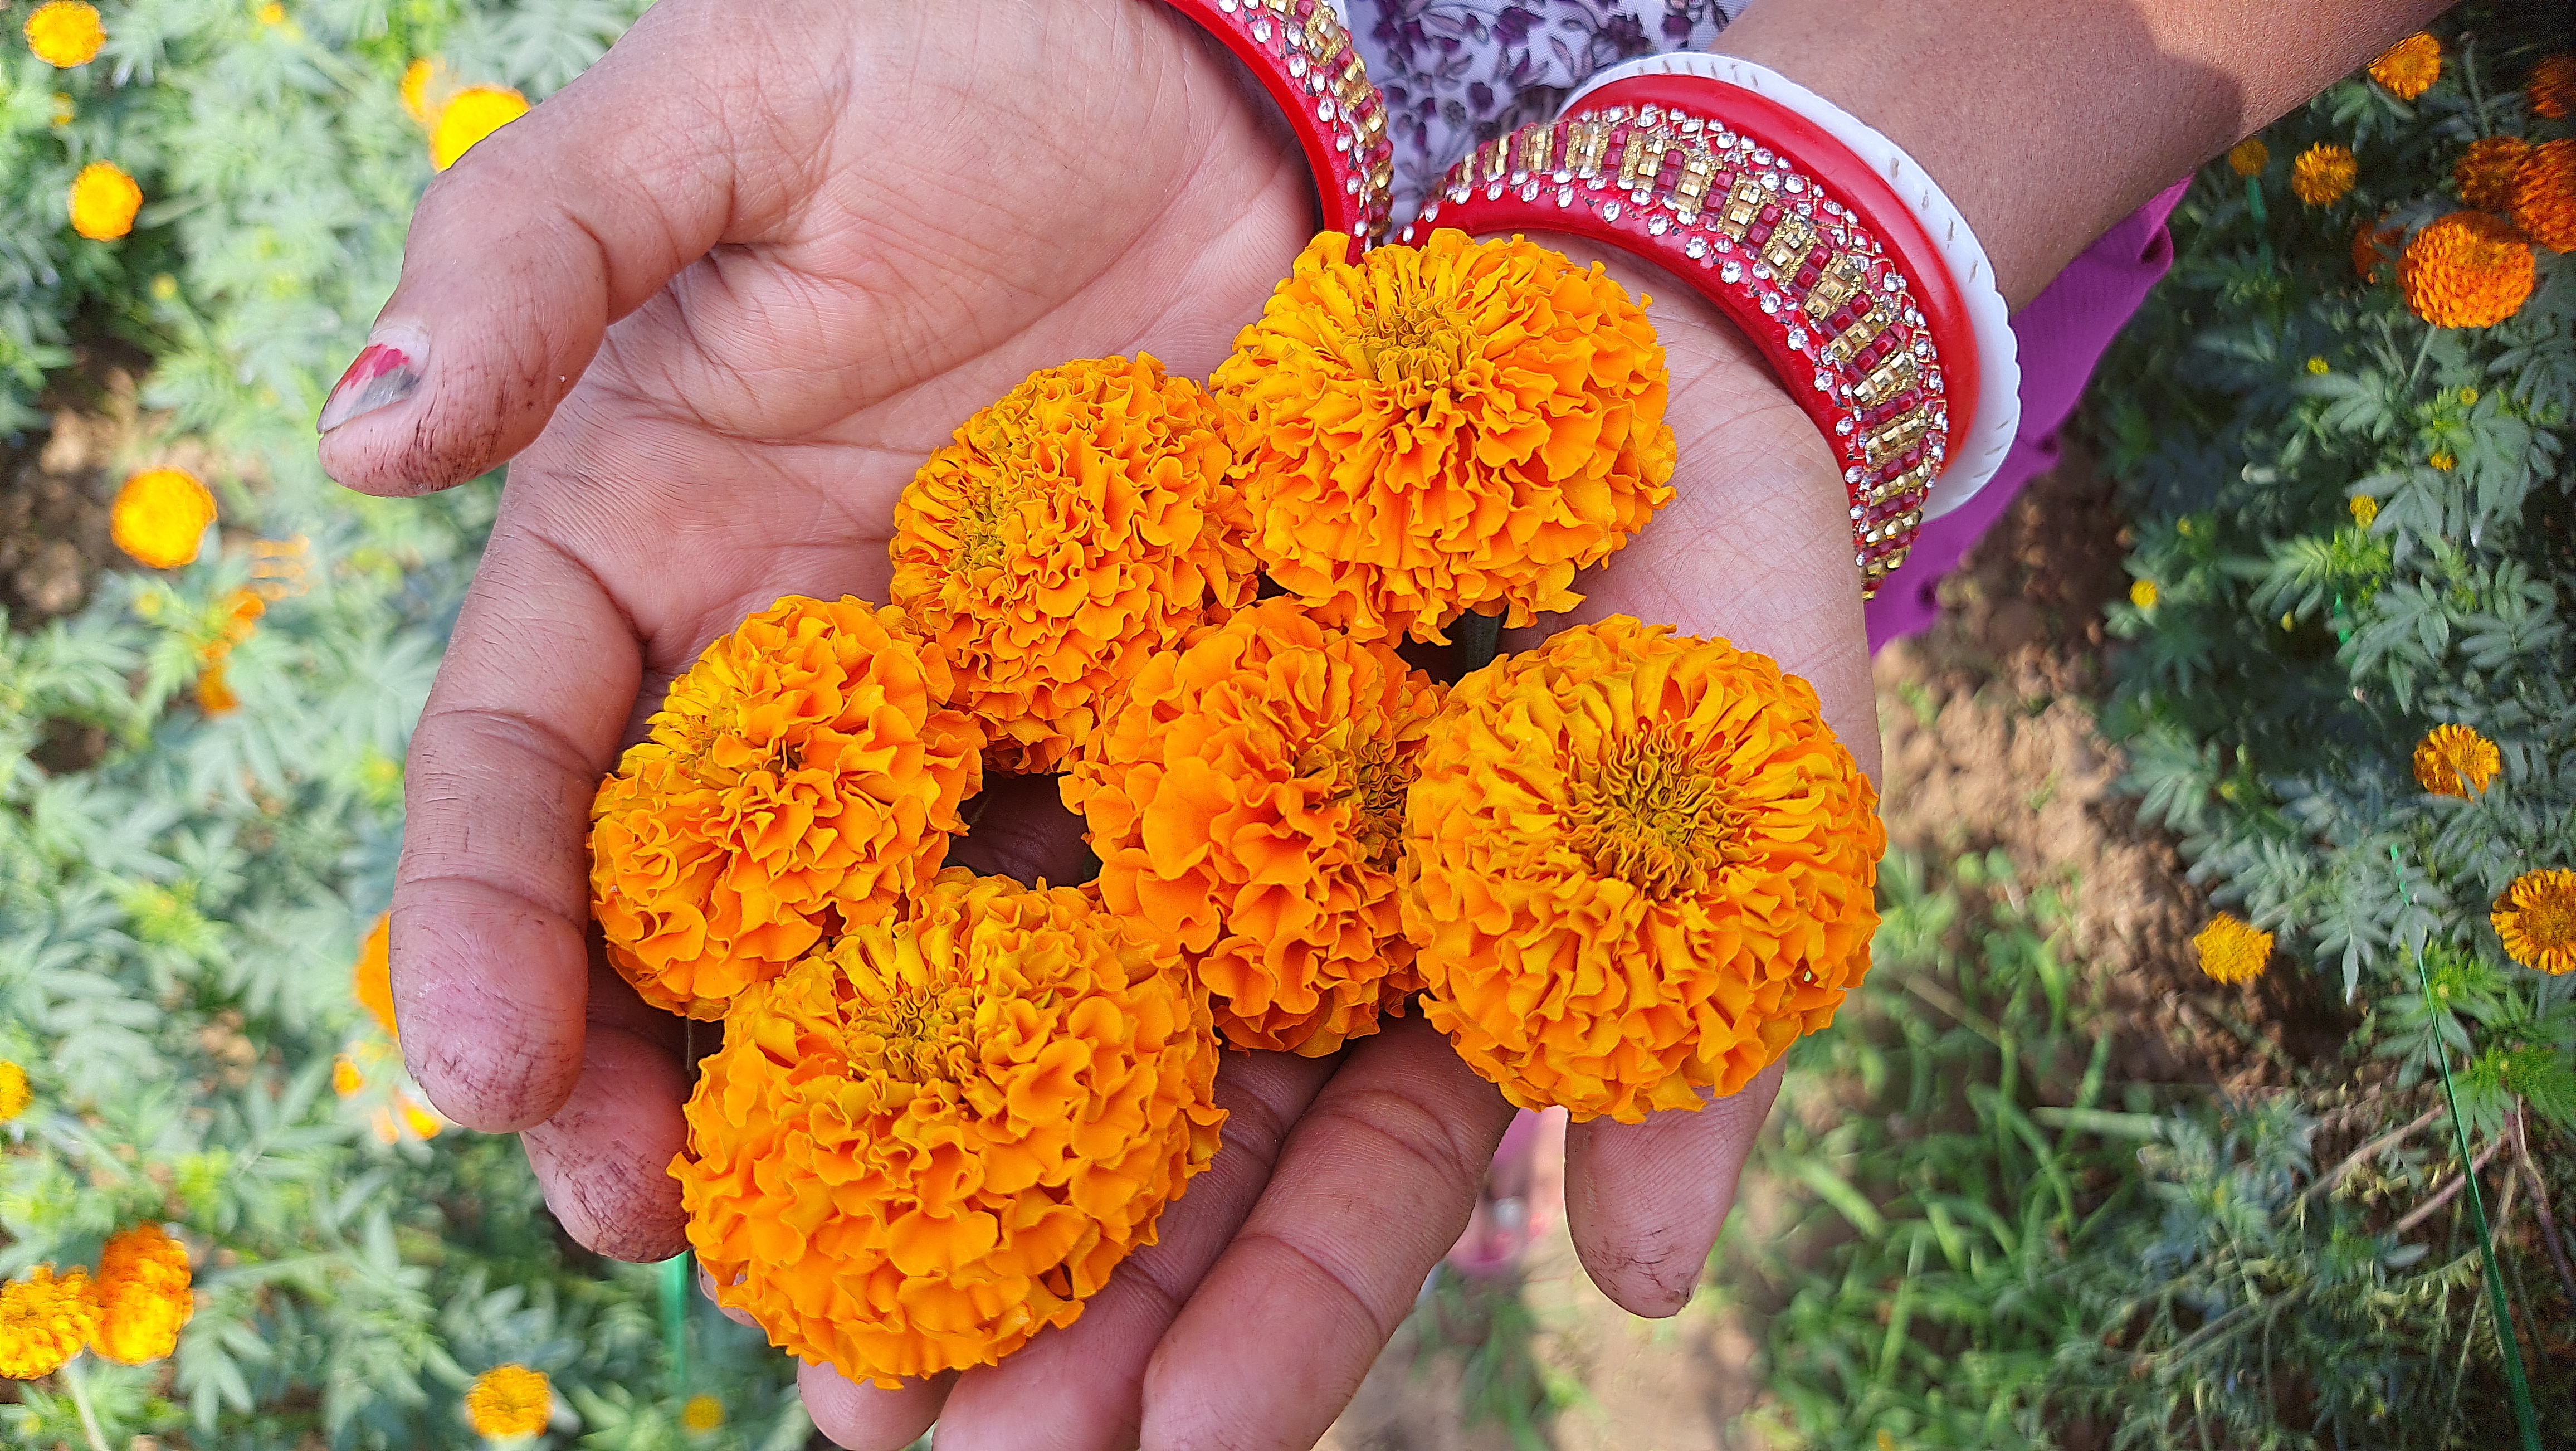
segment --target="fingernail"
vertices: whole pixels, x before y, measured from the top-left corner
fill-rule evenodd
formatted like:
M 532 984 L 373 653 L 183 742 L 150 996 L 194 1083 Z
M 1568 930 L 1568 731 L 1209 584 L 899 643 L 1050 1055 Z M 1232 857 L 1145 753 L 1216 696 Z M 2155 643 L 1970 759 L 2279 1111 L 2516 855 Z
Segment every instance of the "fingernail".
M 318 431 L 327 434 L 357 417 L 404 401 L 416 391 L 425 374 L 428 339 L 424 331 L 406 324 L 381 329 L 349 366 L 330 393 L 318 419 Z

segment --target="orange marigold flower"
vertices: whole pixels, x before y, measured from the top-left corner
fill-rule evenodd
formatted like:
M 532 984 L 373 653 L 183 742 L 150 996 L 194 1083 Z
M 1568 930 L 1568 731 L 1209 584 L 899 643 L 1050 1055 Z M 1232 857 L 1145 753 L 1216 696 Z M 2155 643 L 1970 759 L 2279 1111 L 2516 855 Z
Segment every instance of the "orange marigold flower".
M 544 1431 L 552 1414 L 552 1394 L 547 1374 L 516 1364 L 506 1364 L 487 1371 L 476 1378 L 466 1394 L 464 1404 L 469 1426 L 479 1435 L 492 1439 L 532 1436 Z
M 2576 871 L 2540 868 L 2518 876 L 2491 906 L 2491 920 L 2508 955 L 2519 964 L 2558 976 L 2576 969 Z
M 178 568 L 196 560 L 205 529 L 218 516 L 214 497 L 194 475 L 182 469 L 166 468 L 138 471 L 124 482 L 111 508 L 111 537 L 118 547 L 140 563 L 158 569 Z
M 2230 913 L 2219 912 L 2192 940 L 2203 974 L 2221 983 L 2236 984 L 2256 979 L 2267 970 L 2274 943 L 2274 934 L 2260 931 Z
M 2576 139 L 2549 140 L 2532 149 L 2517 168 L 2512 188 L 2511 215 L 2515 224 L 2537 242 L 2560 254 L 2576 249 Z
M 2339 144 L 2317 143 L 2300 154 L 2293 164 L 2292 191 L 2304 203 L 2313 207 L 2323 207 L 2338 201 L 2351 190 L 2357 178 L 2357 161 L 2349 149 Z
M 98 9 L 82 0 L 48 0 L 32 10 L 22 29 L 32 52 L 48 64 L 58 68 L 82 66 L 97 56 L 106 38 Z
M 194 685 L 193 694 L 201 714 L 211 718 L 227 715 L 240 708 L 238 696 L 229 683 L 227 661 L 219 659 L 207 665 L 201 672 Z
M 2519 310 L 2532 293 L 2536 280 L 2536 261 L 2529 245 L 2510 223 L 2482 212 L 2454 212 L 2424 227 L 2406 247 L 2399 266 L 2399 285 L 2409 308 L 2426 321 L 2440 327 L 2485 327 L 2503 321 Z
M 2560 53 L 2546 56 L 2536 63 L 2527 82 L 2526 91 L 2535 113 L 2551 119 L 2567 119 L 2576 108 L 2576 55 Z
M 439 108 L 430 126 L 430 152 L 434 171 L 443 171 L 453 166 L 467 151 L 494 132 L 529 112 L 530 105 L 519 90 L 480 84 L 459 90 Z
M 28 1077 L 23 1067 L 14 1061 L 0 1060 L 0 1122 L 12 1121 L 21 1116 L 33 1101 Z
M 2450 723 L 2434 727 L 2415 748 L 2412 761 L 2414 775 L 2421 788 L 2430 794 L 2464 798 L 2484 792 L 2501 769 L 2500 751 L 2493 741 L 2471 728 Z
M 1061 783 L 1066 806 L 1087 816 L 1103 902 L 1133 929 L 1174 950 L 1215 995 L 1218 1029 L 1233 1046 L 1321 1055 L 1376 1029 L 1418 987 L 1395 893 L 1405 794 L 1443 688 L 1398 658 L 1388 641 L 1359 643 L 1318 624 L 1291 599 L 1274 597 L 1195 637 L 1186 651 L 1158 654 L 1130 686 L 1122 705 L 1090 738 Z
M 114 241 L 129 234 L 141 206 L 142 194 L 136 179 L 112 162 L 99 161 L 86 164 L 76 176 L 68 196 L 68 212 L 76 234 L 95 241 Z
M 82 1351 L 96 1327 L 97 1310 L 89 1295 L 86 1273 L 75 1267 L 58 1279 L 50 1265 L 38 1265 L 26 1280 L 0 1286 L 0 1379 L 31 1380 L 53 1373 Z
M 443 62 L 432 56 L 414 59 L 406 68 L 399 84 L 400 99 L 407 115 L 424 130 L 433 128 L 448 98 L 446 94 L 451 88 Z
M 593 799 L 591 845 L 593 907 L 613 962 L 649 1003 L 711 1020 L 742 990 L 781 971 L 832 929 L 887 919 L 902 894 L 928 882 L 944 860 L 950 834 L 964 829 L 956 807 L 979 787 L 981 733 L 949 705 L 954 686 L 942 649 L 915 637 L 902 611 L 790 595 L 712 643 L 671 688 L 644 741 L 629 749 Z
M 1072 888 L 1033 888 L 952 868 L 917 898 L 907 921 L 858 927 L 739 1001 L 687 1107 L 687 1149 L 671 1163 L 689 1216 L 689 1236 L 727 1306 L 747 1311 L 783 1349 L 879 1384 L 998 1361 L 1044 1327 L 1070 1324 L 1129 1252 L 1154 1241 L 1161 1210 L 1214 1155 L 1224 1114 L 1212 1101 L 1218 1052 L 1205 995 L 1170 951 L 1126 932 L 1092 895 Z
M 2511 208 L 2514 179 L 2521 163 L 2533 148 L 2519 137 L 2493 136 L 2474 141 L 2454 164 L 2453 177 L 2464 203 L 2475 209 L 2503 214 Z
M 2374 60 L 2367 69 L 2371 78 L 2401 100 L 2412 101 L 2432 86 L 2439 77 L 2442 61 L 2440 42 L 2428 33 L 2419 32 L 2402 40 Z
M 1339 234 L 1317 236 L 1210 381 L 1238 421 L 1257 551 L 1271 578 L 1322 619 L 1364 640 L 1406 633 L 1436 641 L 1460 614 L 1505 608 L 1514 627 L 1581 601 L 1569 587 L 1577 571 L 1620 549 L 1668 499 L 1677 446 L 1666 422 L 1667 363 L 1644 306 L 1604 273 L 1524 240 L 1478 242 L 1445 228 L 1420 247 L 1382 247 L 1351 265 Z
M 355 998 L 389 1038 L 400 1041 L 390 981 L 390 913 L 380 915 L 365 938 L 353 971 L 352 987 Z
M 120 1232 L 107 1240 L 90 1293 L 99 1313 L 91 1344 L 102 1357 L 125 1364 L 138 1365 L 170 1356 L 194 1308 L 188 1250 L 156 1224 L 146 1223 Z
M 349 1054 L 343 1053 L 335 1055 L 332 1073 L 332 1085 L 336 1096 L 343 1098 L 351 1097 L 363 1091 L 366 1084 L 364 1073 Z
M 2377 283 L 2386 264 L 2398 256 L 2404 235 L 2402 228 L 2388 224 L 2384 216 L 2379 224 L 2365 225 L 2355 231 L 2352 247 L 2352 260 L 2355 272 L 2367 284 Z
M 1868 969 L 1876 864 L 1886 845 L 1872 786 L 1826 723 L 1813 688 L 1759 655 L 1620 617 L 1563 631 L 1539 650 L 1503 659 L 1459 682 L 1431 732 L 1408 804 L 1402 902 L 1426 984 L 1425 1015 L 1512 1103 L 1634 1123 L 1653 1109 L 1699 1108 L 1704 1088 L 1731 1095 L 1804 1033 L 1822 1028 Z
M 1249 526 L 1220 412 L 1193 381 L 1167 377 L 1157 359 L 1141 355 L 1074 362 L 1034 373 L 1003 399 L 973 416 L 920 469 L 896 506 L 892 598 L 945 647 L 959 680 L 959 704 L 987 725 L 989 764 L 1007 772 L 1052 772 L 1150 656 L 1253 598 L 1258 570 L 1242 537 Z
M 2258 137 L 2249 137 L 2233 145 L 2226 153 L 2226 160 L 2232 171 L 2240 177 L 2249 178 L 2258 174 L 2268 165 L 2269 155 L 2268 146 Z

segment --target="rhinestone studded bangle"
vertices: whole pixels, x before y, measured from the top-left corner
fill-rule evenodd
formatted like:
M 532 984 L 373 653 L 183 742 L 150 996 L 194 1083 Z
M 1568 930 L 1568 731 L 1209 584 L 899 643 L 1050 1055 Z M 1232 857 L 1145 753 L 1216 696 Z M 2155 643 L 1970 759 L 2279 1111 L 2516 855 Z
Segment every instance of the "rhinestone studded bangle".
M 1438 226 L 1478 233 L 1533 231 L 1574 234 L 1631 252 L 1672 272 L 1741 327 L 1821 431 L 1842 467 L 1864 596 L 1872 594 L 1909 551 L 1955 431 L 1969 428 L 1977 396 L 1976 351 L 1964 301 L 1919 223 L 1857 157 L 1808 122 L 1753 92 L 1694 75 L 1658 75 L 1613 82 L 1582 98 L 1566 115 L 1481 146 L 1446 176 L 1436 200 L 1397 240 L 1409 242 Z
M 1220 40 L 1247 66 L 1281 108 L 1308 158 L 1318 188 L 1324 229 L 1352 236 L 1354 255 L 1384 238 L 1391 207 L 1392 155 L 1385 104 L 1330 0 L 1165 0 Z

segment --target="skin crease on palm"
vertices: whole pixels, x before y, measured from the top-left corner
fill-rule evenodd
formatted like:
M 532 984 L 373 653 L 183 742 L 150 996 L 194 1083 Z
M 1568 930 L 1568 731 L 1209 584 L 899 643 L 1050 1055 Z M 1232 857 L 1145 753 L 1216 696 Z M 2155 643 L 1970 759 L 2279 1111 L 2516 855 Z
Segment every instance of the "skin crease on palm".
M 554 1210 L 582 1242 L 621 1258 L 659 1259 L 683 1245 L 676 1187 L 662 1170 L 681 1141 L 681 1025 L 644 1007 L 589 946 L 584 841 L 591 790 L 676 675 L 711 638 L 787 592 L 884 599 L 892 501 L 923 455 L 1034 367 L 1140 348 L 1203 378 L 1314 225 L 1311 180 L 1271 105 L 1187 22 L 1144 0 L 952 0 L 766 7 L 759 27 L 707 0 L 669 0 L 586 76 L 441 177 L 421 206 L 386 323 L 428 333 L 427 379 L 416 397 L 335 430 L 322 449 L 334 477 L 380 495 L 439 489 L 513 458 L 500 519 L 411 748 L 406 843 L 393 916 L 395 990 L 410 1067 L 444 1113 L 480 1130 L 521 1132 Z M 938 1415 L 943 1448 L 1303 1447 L 1322 1434 L 1463 1224 L 1509 1108 L 1414 1017 L 1326 1062 L 1231 1052 L 1220 1082 L 1228 1147 L 1080 1319 L 993 1368 L 883 1392 L 807 1366 L 802 1385 L 818 1426 L 847 1447 L 900 1447 Z M 1877 741 L 1840 487 L 1820 439 L 1737 334 L 1667 278 L 1561 238 L 1648 293 L 1673 365 L 1681 497 L 1592 583 L 1585 617 L 1624 611 L 1769 652 L 1816 684 L 1836 727 L 1874 773 Z M 1568 1143 L 1569 1222 L 1588 1268 L 1613 1298 L 1647 1315 L 1677 1310 L 1695 1283 L 1778 1074 L 1705 1112 L 1577 1128 Z M 1025 877 L 1070 875 L 1081 844 L 1046 783 L 1003 781 L 953 859 Z

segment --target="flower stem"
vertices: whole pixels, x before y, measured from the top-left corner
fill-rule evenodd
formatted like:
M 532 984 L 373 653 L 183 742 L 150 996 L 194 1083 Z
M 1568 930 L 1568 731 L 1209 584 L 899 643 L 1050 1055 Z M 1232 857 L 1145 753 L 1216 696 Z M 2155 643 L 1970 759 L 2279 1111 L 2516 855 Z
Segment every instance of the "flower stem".
M 80 1418 L 91 1451 L 109 1451 L 88 1394 L 85 1375 L 81 1367 L 81 1357 L 76 1356 L 62 1367 L 61 1376 Z

